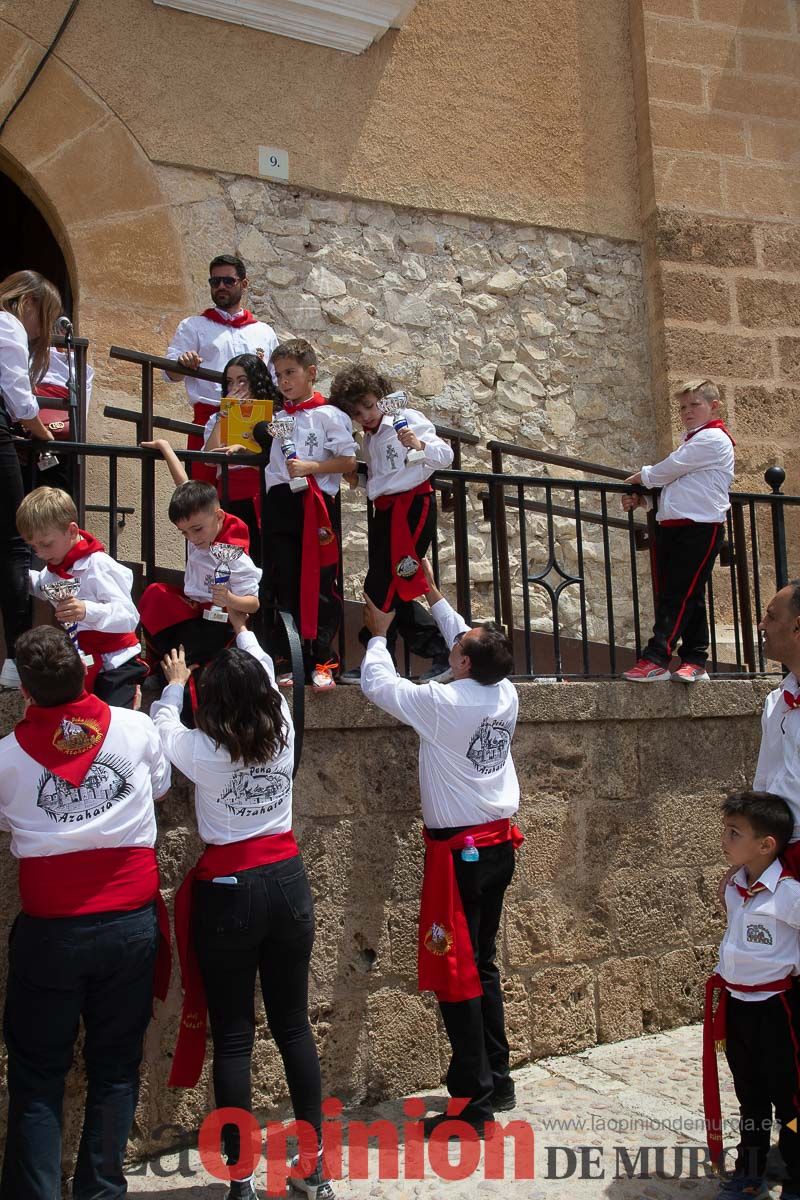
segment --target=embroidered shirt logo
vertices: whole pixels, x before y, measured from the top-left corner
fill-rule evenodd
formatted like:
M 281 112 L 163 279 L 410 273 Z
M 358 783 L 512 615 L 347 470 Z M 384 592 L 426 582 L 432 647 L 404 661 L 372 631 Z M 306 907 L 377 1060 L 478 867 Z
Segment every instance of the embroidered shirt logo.
M 318 538 L 320 545 L 324 546 L 330 544 L 334 539 L 334 534 L 331 528 L 326 526 L 318 527 Z
M 746 927 L 746 942 L 772 946 L 773 944 L 773 938 L 768 928 L 762 924 L 748 924 Z
M 399 456 L 396 447 L 391 443 L 387 445 L 385 450 L 386 458 L 392 470 L 396 469 Z
M 511 740 L 511 731 L 498 720 L 491 720 L 487 717 L 483 720 L 469 743 L 466 756 L 480 774 L 486 775 L 494 773 L 503 767 L 509 752 Z
M 319 442 L 317 434 L 310 430 L 305 439 L 305 445 L 310 455 L 313 455 L 313 452 Z
M 452 947 L 454 939 L 453 934 L 446 926 L 433 922 L 424 937 L 424 946 L 431 953 L 437 956 L 445 956 Z
M 116 756 L 100 754 L 97 757 L 80 785 L 76 786 L 46 770 L 40 779 L 38 787 L 37 804 L 54 822 L 61 824 L 83 823 L 107 811 L 117 802 L 129 794 L 131 790 L 130 778 L 134 772 L 130 763 Z
M 86 718 L 74 718 L 64 717 L 53 735 L 52 746 L 62 754 L 73 755 L 81 754 L 92 748 L 102 741 L 103 735 L 100 725 L 96 721 Z

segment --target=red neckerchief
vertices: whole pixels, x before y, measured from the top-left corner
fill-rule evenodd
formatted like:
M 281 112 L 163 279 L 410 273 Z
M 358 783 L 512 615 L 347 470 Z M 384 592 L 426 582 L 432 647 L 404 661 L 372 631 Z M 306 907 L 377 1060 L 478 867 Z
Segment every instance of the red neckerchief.
M 242 546 L 245 553 L 249 553 L 250 540 L 247 525 L 239 518 L 222 510 L 223 521 L 220 529 L 212 544 L 219 543 L 229 545 Z
M 800 692 L 794 693 L 785 688 L 782 691 L 783 698 L 788 708 L 791 709 L 800 708 Z
M 250 311 L 245 309 L 231 320 L 227 320 L 222 316 L 212 307 L 203 311 L 201 315 L 217 324 L 236 329 L 258 323 L 256 318 Z
M 463 849 L 467 835 L 471 836 L 476 847 L 485 847 L 511 841 L 516 851 L 525 839 L 518 828 L 506 818 L 468 828 L 448 839 L 436 840 L 423 828 L 426 850 L 418 931 L 418 987 L 420 991 L 432 990 L 440 1001 L 459 1002 L 482 995 L 482 986 L 477 969 L 469 931 L 456 878 L 452 850 Z
M 734 438 L 721 419 L 714 419 L 697 429 L 686 433 L 684 439 L 684 443 L 689 441 L 695 434 L 708 429 L 721 429 L 729 438 L 734 447 L 736 444 Z
M 76 561 L 92 554 L 105 552 L 105 546 L 89 533 L 79 529 L 79 539 L 67 553 L 62 561 L 55 565 L 48 563 L 47 567 L 49 571 L 61 578 L 71 578 L 69 571 Z
M 285 399 L 283 402 L 283 410 L 289 415 L 293 415 L 298 412 L 310 410 L 326 404 L 327 400 L 318 392 L 314 392 L 310 398 L 297 404 L 293 404 Z
M 405 492 L 381 495 L 375 498 L 374 505 L 377 510 L 384 511 L 391 508 L 390 529 L 390 551 L 393 575 L 386 597 L 382 605 L 383 611 L 389 611 L 393 606 L 395 593 L 404 601 L 410 601 L 428 592 L 429 586 L 425 578 L 416 547 L 416 542 L 424 527 L 430 507 L 430 496 L 433 490 L 430 482 L 426 481 L 416 487 Z M 421 514 L 415 530 L 411 529 L 408 518 L 412 503 L 417 496 L 429 497 L 423 502 Z M 399 567 L 403 567 L 403 574 L 400 573 Z
M 195 880 L 207 880 L 294 857 L 299 853 L 292 830 L 283 833 L 261 836 L 237 842 L 207 846 L 202 856 L 185 877 L 175 897 L 174 921 L 184 992 L 182 1016 L 168 1083 L 169 1087 L 194 1087 L 201 1075 L 206 1049 L 207 1001 L 202 977 L 197 961 L 191 936 L 191 919 L 193 884 Z
M 731 882 L 736 888 L 740 896 L 745 900 L 752 898 L 761 892 L 768 890 L 767 885 L 758 880 L 749 886 L 743 886 L 731 879 Z M 781 864 L 782 868 L 779 876 L 776 885 L 786 878 L 794 878 L 793 873 Z
M 82 692 L 78 698 L 63 705 L 44 707 L 31 704 L 13 732 L 22 750 L 48 771 L 76 787 L 82 784 L 102 746 L 109 728 L 111 713 L 110 707 L 96 696 Z

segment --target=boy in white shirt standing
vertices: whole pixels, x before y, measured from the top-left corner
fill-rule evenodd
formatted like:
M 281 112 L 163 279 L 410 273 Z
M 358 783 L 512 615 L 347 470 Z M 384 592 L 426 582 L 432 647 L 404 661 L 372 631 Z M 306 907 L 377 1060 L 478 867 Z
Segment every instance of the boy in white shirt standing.
M 654 682 L 672 679 L 688 684 L 709 679 L 706 669 L 709 635 L 704 592 L 724 537 L 724 521 L 730 505 L 728 495 L 734 472 L 734 440 L 718 415 L 720 400 L 718 387 L 709 380 L 688 381 L 677 393 L 685 432 L 679 447 L 660 463 L 644 467 L 624 481 L 629 484 L 662 489 L 657 512 L 656 560 L 657 578 L 656 611 L 652 637 L 634 667 L 623 674 L 625 679 L 635 682 Z M 628 511 L 648 504 L 644 496 L 631 495 L 622 497 L 622 508 Z M 669 668 L 671 657 L 680 639 L 680 667 L 671 675 Z
M 740 1136 L 734 1172 L 719 1188 L 719 1198 L 757 1200 L 770 1194 L 764 1178 L 774 1109 L 780 1126 L 779 1147 L 787 1169 L 781 1200 L 797 1200 L 800 1196 L 800 1133 L 796 1132 L 800 1109 L 800 1007 L 796 978 L 800 965 L 800 885 L 784 868 L 779 857 L 787 844 L 794 824 L 790 810 L 784 799 L 766 792 L 746 791 L 729 795 L 723 803 L 723 852 L 733 871 L 725 887 L 727 925 L 715 973 L 707 982 L 703 1053 L 703 1091 L 709 1149 L 715 1166 L 723 1156 L 722 1127 L 715 1047 L 723 1043 L 740 1107 Z

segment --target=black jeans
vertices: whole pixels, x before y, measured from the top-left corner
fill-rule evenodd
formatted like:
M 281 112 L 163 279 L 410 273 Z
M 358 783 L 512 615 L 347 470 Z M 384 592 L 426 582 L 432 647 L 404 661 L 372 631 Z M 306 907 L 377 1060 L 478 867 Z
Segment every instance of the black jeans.
M 655 546 L 657 583 L 656 610 L 653 634 L 643 653 L 643 658 L 666 668 L 680 638 L 679 656 L 682 662 L 704 667 L 708 656 L 709 636 L 705 599 L 705 589 L 724 538 L 724 526 L 720 524 L 694 523 L 684 526 L 669 526 L 657 525 Z
M 319 1060 L 308 1017 L 308 974 L 315 929 L 313 901 L 302 859 L 298 857 L 238 872 L 236 885 L 196 880 L 193 893 L 192 934 L 207 998 L 214 1049 L 213 1074 L 216 1106 L 251 1110 L 251 1063 L 255 1032 L 254 984 L 259 977 L 269 1027 L 282 1058 L 295 1117 L 312 1125 L 319 1134 L 321 1127 L 321 1089 Z M 239 1135 L 236 1126 L 223 1128 L 223 1144 L 230 1165 L 239 1159 Z
M 387 647 L 393 655 L 398 635 L 402 637 L 409 652 L 419 657 L 447 660 L 448 649 L 434 619 L 426 607 L 416 601 L 404 601 L 395 592 L 388 607 L 395 611 L 396 616 L 387 633 Z M 395 577 L 391 553 L 391 509 L 381 511 L 376 509 L 369 529 L 369 566 L 364 589 L 378 607 L 383 608 Z M 415 496 L 409 510 L 409 526 L 412 533 L 420 527 L 415 543 L 418 560 L 425 556 L 436 534 L 437 518 L 435 495 L 431 494 Z M 367 628 L 362 628 L 358 638 L 365 647 L 371 636 Z M 426 508 L 425 520 L 420 523 Z
M 496 939 L 501 919 L 504 894 L 514 874 L 515 854 L 512 842 L 480 848 L 478 862 L 464 862 L 459 851 L 453 852 L 456 877 L 483 991 L 482 996 L 462 1002 L 440 1002 L 439 1006 L 451 1046 L 452 1054 L 446 1080 L 448 1092 L 454 1097 L 469 1097 L 469 1103 L 462 1115 L 463 1119 L 492 1121 L 492 1092 L 503 1086 L 509 1075 L 509 1048 L 506 1036 L 502 990 L 496 959 Z M 434 837 L 439 834 L 453 835 L 457 830 L 428 830 Z
M 71 1065 L 81 1017 L 85 1028 L 84 1056 L 87 1078 L 85 1112 L 72 1193 L 76 1200 L 112 1200 L 127 1193 L 122 1162 L 137 1103 L 143 1038 L 152 1014 L 153 981 L 158 935 L 154 904 L 136 910 L 57 919 L 33 918 L 21 913 L 14 922 L 9 941 L 9 973 L 3 1031 L 8 1051 L 9 1116 L 0 1192 L 1 1200 L 59 1200 L 61 1193 L 61 1134 L 64 1082 Z
M 0 611 L 2 615 L 7 656 L 14 659 L 16 639 L 31 625 L 28 571 L 31 559 L 30 549 L 18 533 L 16 527 L 16 513 L 24 494 L 22 474 L 16 449 L 8 438 L 7 427 L 0 413 L 0 564 Z
M 779 1147 L 787 1171 L 783 1194 L 800 1194 L 800 1135 L 786 1126 L 800 1115 L 800 1063 L 798 1048 L 800 1036 L 800 999 L 796 983 L 790 990 L 763 1001 L 742 1001 L 729 996 L 727 1013 L 726 1054 L 740 1106 L 740 1141 L 737 1149 L 736 1172 L 753 1177 L 763 1177 L 771 1138 L 772 1108 L 780 1124 Z

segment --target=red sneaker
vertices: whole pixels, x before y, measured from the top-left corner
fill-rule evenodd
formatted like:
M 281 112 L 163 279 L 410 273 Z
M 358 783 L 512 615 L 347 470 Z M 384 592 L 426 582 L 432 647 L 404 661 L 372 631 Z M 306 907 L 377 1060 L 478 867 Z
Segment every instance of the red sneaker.
M 638 682 L 648 682 L 665 681 L 670 679 L 670 673 L 668 669 L 660 666 L 644 658 L 640 658 L 634 667 L 624 673 L 623 678 L 629 681 Z
M 704 667 L 698 665 L 687 663 L 682 663 L 678 670 L 672 673 L 672 679 L 689 684 L 704 681 L 709 681 L 710 677 Z

